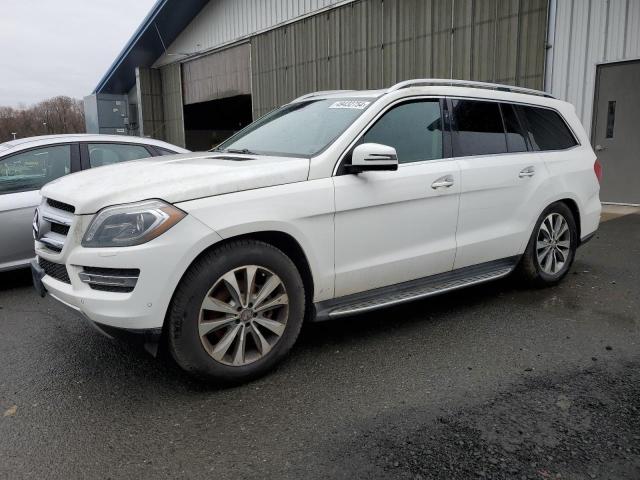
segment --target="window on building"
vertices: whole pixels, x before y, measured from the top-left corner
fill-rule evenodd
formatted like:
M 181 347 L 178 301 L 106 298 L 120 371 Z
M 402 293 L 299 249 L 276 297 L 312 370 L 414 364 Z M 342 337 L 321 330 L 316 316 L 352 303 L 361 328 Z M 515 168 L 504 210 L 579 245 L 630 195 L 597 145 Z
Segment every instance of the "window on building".
M 507 149 L 506 137 L 498 103 L 472 100 L 452 100 L 454 121 L 453 146 L 455 156 L 467 156 L 506 153 Z
M 613 138 L 614 134 L 615 117 L 616 101 L 609 101 L 608 104 L 607 115 L 606 134 L 605 138 Z
M 556 112 L 550 109 L 530 106 L 517 106 L 518 115 L 528 132 L 534 151 L 561 150 L 570 148 L 578 144 L 575 138 L 560 115 Z
M 5 194 L 25 191 L 38 190 L 47 183 L 65 175 L 71 172 L 71 145 L 56 145 L 30 150 L 26 152 L 15 154 L 0 160 L 0 194 Z
M 386 112 L 361 139 L 360 143 L 377 143 L 394 147 L 397 153 L 399 163 L 405 163 L 428 160 L 438 159 L 443 157 L 442 126 L 440 104 L 439 100 L 428 100 L 401 104 Z
M 89 156 L 90 164 L 91 168 L 132 160 L 149 157 L 151 156 L 149 152 L 145 147 L 138 145 L 108 143 L 102 143 L 98 144 L 88 144 Z

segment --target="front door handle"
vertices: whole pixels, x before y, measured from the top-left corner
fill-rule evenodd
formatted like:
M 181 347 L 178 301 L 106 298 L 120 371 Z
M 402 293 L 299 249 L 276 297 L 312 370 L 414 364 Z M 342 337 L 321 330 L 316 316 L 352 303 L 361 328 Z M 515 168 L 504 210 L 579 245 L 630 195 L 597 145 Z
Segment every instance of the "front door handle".
M 601 151 L 606 150 L 606 147 L 603 146 L 599 144 L 597 145 L 596 145 L 594 149 L 596 152 L 600 152 Z
M 527 177 L 531 177 L 535 175 L 535 167 L 533 166 L 529 166 L 520 171 L 519 176 L 521 178 Z
M 436 180 L 431 184 L 431 188 L 435 189 L 442 188 L 448 188 L 455 184 L 454 183 L 453 176 L 451 175 L 447 175 L 445 176 L 440 178 Z

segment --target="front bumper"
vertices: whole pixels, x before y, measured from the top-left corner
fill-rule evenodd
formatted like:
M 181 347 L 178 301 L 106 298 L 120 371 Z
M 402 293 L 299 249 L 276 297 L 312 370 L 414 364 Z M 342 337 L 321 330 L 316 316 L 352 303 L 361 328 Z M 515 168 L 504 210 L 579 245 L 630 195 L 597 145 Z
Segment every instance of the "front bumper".
M 185 271 L 200 252 L 221 239 L 216 233 L 191 216 L 187 216 L 179 223 L 159 237 L 145 244 L 132 247 L 116 248 L 85 248 L 80 245 L 81 234 L 70 234 L 62 251 L 56 254 L 36 241 L 36 254 L 43 259 L 66 266 L 70 284 L 42 273 L 40 266 L 34 266 L 34 285 L 39 289 L 38 282 L 55 299 L 85 316 L 104 331 L 112 327 L 129 331 L 157 330 L 162 328 L 166 312 L 175 289 Z M 85 267 L 94 267 L 120 269 L 140 269 L 140 275 L 133 291 L 124 293 L 98 290 L 93 289 L 79 277 Z M 40 275 L 40 281 L 35 280 Z
M 141 329 L 128 329 L 120 328 L 99 324 L 92 321 L 87 317 L 83 313 L 80 309 L 59 299 L 53 293 L 51 296 L 71 310 L 79 314 L 88 321 L 89 324 L 102 334 L 110 338 L 118 338 L 142 346 L 153 356 L 157 356 L 162 330 L 161 328 Z M 30 263 L 34 287 L 40 296 L 44 298 L 48 292 L 41 280 L 46 276 L 45 270 L 41 268 L 36 259 L 33 259 Z

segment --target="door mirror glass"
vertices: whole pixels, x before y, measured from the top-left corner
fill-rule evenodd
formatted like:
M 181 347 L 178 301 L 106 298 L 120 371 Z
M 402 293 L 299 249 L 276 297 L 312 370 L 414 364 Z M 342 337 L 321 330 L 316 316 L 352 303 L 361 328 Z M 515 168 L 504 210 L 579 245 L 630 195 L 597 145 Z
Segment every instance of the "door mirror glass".
M 353 150 L 351 165 L 346 165 L 348 173 L 358 173 L 366 171 L 387 170 L 398 170 L 398 159 L 395 147 L 374 143 L 365 143 L 358 146 Z

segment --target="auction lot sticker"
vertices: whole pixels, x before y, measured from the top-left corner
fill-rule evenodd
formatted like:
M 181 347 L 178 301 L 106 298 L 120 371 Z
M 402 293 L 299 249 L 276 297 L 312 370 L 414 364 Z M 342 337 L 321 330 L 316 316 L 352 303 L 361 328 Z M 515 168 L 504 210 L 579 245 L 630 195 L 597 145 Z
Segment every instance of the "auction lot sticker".
M 334 109 L 357 109 L 361 110 L 366 108 L 371 102 L 365 101 L 356 101 L 350 100 L 348 101 L 338 101 L 331 104 L 329 108 Z

